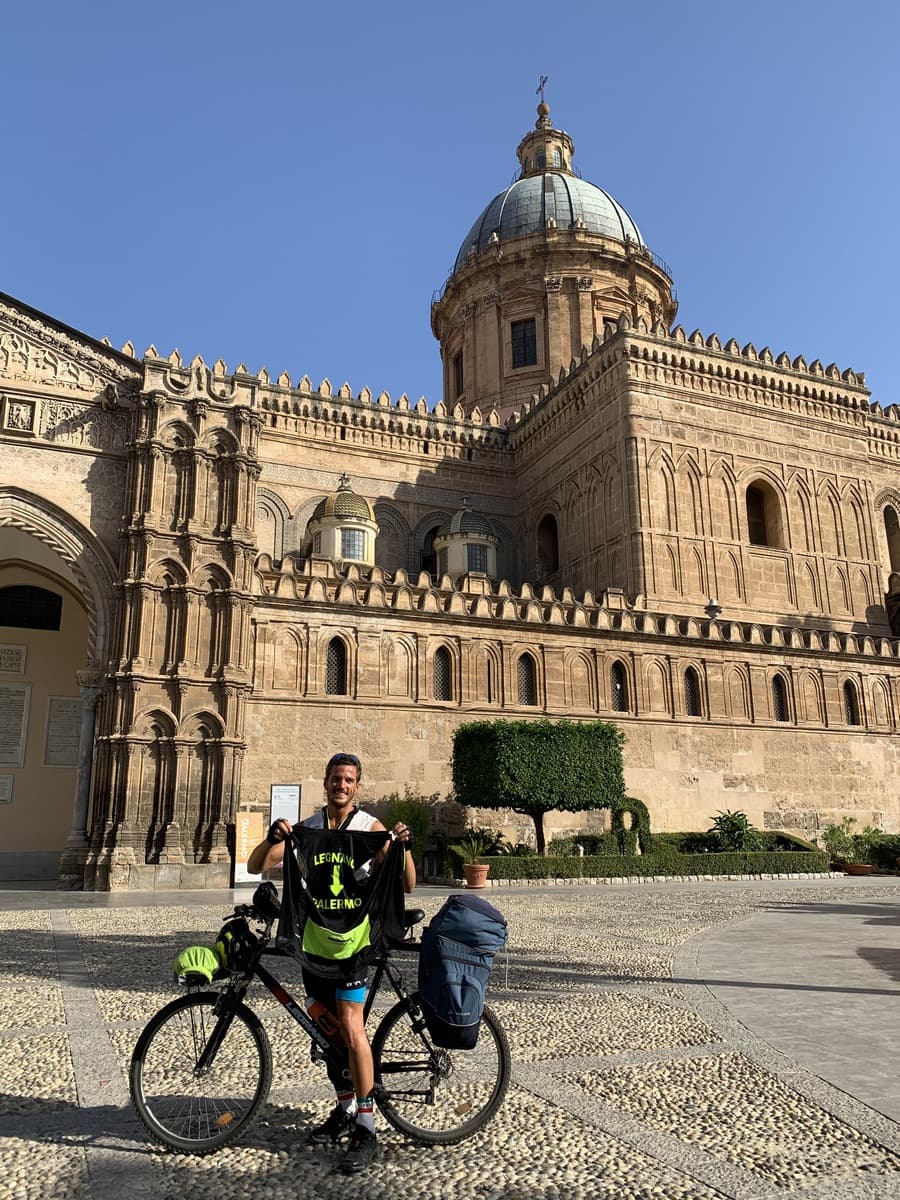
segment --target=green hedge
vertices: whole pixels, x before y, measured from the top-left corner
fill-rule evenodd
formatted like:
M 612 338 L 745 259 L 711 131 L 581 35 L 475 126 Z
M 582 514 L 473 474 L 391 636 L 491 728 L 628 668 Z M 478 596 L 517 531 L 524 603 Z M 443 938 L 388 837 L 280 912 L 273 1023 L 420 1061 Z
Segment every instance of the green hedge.
M 560 878 L 587 878 L 671 875 L 744 875 L 824 872 L 828 870 L 829 858 L 825 852 L 738 852 L 682 855 L 673 853 L 636 856 L 532 857 L 516 857 L 502 856 L 486 858 L 490 868 L 489 877 L 506 880 Z

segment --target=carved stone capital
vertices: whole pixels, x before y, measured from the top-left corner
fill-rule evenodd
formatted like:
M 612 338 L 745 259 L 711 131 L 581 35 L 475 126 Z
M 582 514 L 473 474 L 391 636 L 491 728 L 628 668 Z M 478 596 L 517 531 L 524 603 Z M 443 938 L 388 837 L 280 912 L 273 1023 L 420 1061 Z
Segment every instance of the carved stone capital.
M 544 281 L 545 285 L 545 290 L 548 292 L 559 292 L 562 288 L 562 276 L 554 275 L 556 276 L 546 276 Z

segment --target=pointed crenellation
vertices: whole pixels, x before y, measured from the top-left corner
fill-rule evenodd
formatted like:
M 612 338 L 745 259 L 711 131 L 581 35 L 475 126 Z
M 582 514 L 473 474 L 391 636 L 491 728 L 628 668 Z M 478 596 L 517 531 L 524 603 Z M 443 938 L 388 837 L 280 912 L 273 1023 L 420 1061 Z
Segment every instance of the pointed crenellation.
M 689 639 L 693 643 L 722 640 L 769 648 L 783 655 L 786 649 L 837 653 L 858 658 L 900 658 L 900 640 L 758 622 L 706 622 L 694 617 L 640 609 L 617 589 L 607 589 L 598 601 L 590 591 L 578 598 L 571 587 L 565 587 L 560 598 L 550 585 L 535 586 L 525 580 L 516 591 L 503 578 L 493 585 L 482 576 L 461 575 L 455 579 L 445 573 L 435 582 L 428 572 L 420 571 L 414 583 L 402 567 L 391 575 L 380 568 L 349 564 L 341 571 L 328 560 L 301 561 L 299 569 L 289 555 L 276 568 L 269 553 L 257 555 L 254 566 L 260 595 L 364 607 L 390 608 L 408 613 L 410 620 L 440 612 L 458 616 L 466 613 L 477 619 L 517 622 L 526 625 L 585 627 L 608 632 L 640 633 L 646 639 L 668 643 Z

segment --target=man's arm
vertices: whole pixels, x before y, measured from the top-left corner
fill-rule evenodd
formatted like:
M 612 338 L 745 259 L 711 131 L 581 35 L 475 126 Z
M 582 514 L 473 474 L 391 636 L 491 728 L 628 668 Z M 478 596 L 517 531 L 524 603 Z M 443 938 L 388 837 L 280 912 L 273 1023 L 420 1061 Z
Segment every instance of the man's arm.
M 404 844 L 404 891 L 408 894 L 414 890 L 417 878 L 416 869 L 411 850 L 408 844 L 411 840 L 411 833 L 408 827 L 402 822 L 398 822 L 391 831 L 397 840 Z M 382 862 L 387 853 L 389 847 L 389 843 L 374 857 L 373 861 L 377 866 Z M 376 820 L 372 827 L 372 831 L 387 831 L 385 826 L 381 822 Z
M 248 874 L 259 874 L 270 869 L 283 861 L 285 845 L 285 839 L 291 835 L 292 827 L 286 819 L 277 819 L 271 826 L 265 839 L 256 846 L 248 857 L 247 866 Z

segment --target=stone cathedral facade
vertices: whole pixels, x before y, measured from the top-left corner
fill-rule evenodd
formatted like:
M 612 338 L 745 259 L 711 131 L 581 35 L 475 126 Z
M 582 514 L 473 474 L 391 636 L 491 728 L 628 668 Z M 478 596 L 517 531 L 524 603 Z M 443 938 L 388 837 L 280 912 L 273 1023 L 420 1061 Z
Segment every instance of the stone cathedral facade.
M 62 886 L 104 889 L 223 886 L 231 879 L 237 811 L 268 811 L 271 786 L 301 784 L 304 814 L 320 801 L 322 763 L 337 749 L 361 754 L 369 799 L 410 785 L 427 796 L 448 796 L 451 732 L 464 719 L 541 716 L 615 720 L 625 731 L 626 782 L 661 829 L 704 829 L 717 810 L 742 808 L 756 824 L 806 833 L 843 814 L 900 827 L 897 787 L 900 704 L 900 411 L 873 401 L 862 374 L 677 326 L 671 274 L 621 204 L 573 171 L 574 144 L 540 105 L 536 125 L 518 145 L 519 178 L 491 201 L 472 226 L 431 315 L 444 366 L 444 398 L 435 406 L 281 376 L 98 342 L 3 294 L 0 303 L 0 877 L 57 878 Z

